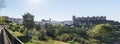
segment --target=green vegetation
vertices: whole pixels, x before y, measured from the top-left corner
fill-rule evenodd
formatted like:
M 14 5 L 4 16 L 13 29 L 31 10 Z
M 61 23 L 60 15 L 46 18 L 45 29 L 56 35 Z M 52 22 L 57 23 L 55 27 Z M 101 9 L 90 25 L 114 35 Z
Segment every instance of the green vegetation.
M 9 32 L 13 34 L 19 38 L 20 40 L 26 44 L 114 44 L 114 42 L 119 41 L 120 41 L 120 35 L 114 31 L 118 30 L 116 28 L 116 30 L 110 25 L 111 24 L 113 24 L 115 23 L 110 21 L 107 21 L 111 23 L 109 24 L 105 24 L 98 24 L 100 23 L 99 21 L 97 26 L 96 24 L 96 27 L 94 23 L 93 25 L 92 23 L 88 25 L 88 24 L 85 23 L 81 24 L 80 23 L 74 24 L 70 26 L 68 26 L 61 24 L 57 25 L 49 24 L 46 23 L 45 25 L 39 25 L 34 23 L 34 16 L 29 13 L 27 13 L 23 15 L 23 24 L 19 24 L 14 22 L 11 23 L 10 21 L 7 21 L 5 17 L 0 17 L 0 24 L 10 24 L 7 27 Z M 5 0 L 0 0 L 0 10 L 5 7 Z M 117 22 L 114 24 L 117 24 L 118 24 Z M 93 27 L 90 27 L 91 26 Z
M 112 28 L 110 24 L 101 24 L 99 25 L 95 25 L 97 26 L 93 27 L 93 29 L 88 31 L 88 33 L 91 37 L 95 37 L 102 38 L 107 37 L 114 33 L 114 29 Z
M 44 26 L 38 30 L 37 30 L 34 28 L 33 30 L 29 30 L 31 32 L 33 32 L 31 36 L 33 37 L 31 38 L 28 37 L 29 33 L 27 33 L 27 31 L 28 29 L 23 26 L 24 25 L 20 25 L 16 23 L 13 25 L 7 27 L 11 30 L 8 30 L 15 35 L 21 40 L 25 43 L 27 44 L 31 44 L 29 43 L 34 44 L 41 44 L 39 43 L 44 44 L 44 43 L 47 44 L 55 44 L 57 43 L 62 44 L 60 43 L 65 44 L 77 44 L 82 43 L 80 44 L 87 43 L 85 44 L 97 43 L 95 44 L 102 43 L 112 43 L 115 37 L 110 35 L 113 35 L 115 33 L 114 30 L 110 25 L 111 24 L 103 24 L 97 25 L 91 29 L 90 29 L 86 31 L 80 28 L 70 27 L 66 27 L 58 25 L 54 26 L 50 24 L 46 24 L 50 26 L 47 27 L 46 25 L 46 27 Z
M 33 29 L 34 27 L 34 16 L 29 13 L 25 13 L 27 14 L 23 15 L 23 25 L 28 29 Z
M 8 30 L 9 32 L 17 36 L 17 37 L 22 36 L 26 36 L 24 34 L 16 31 L 14 33 L 12 30 Z
M 59 41 L 51 40 L 47 40 L 49 41 L 35 41 L 24 43 L 27 44 L 70 44 L 68 43 L 67 43 Z
M 94 26 L 90 29 L 86 28 L 89 27 L 85 24 L 83 24 L 83 25 L 79 27 L 74 27 L 73 25 L 71 26 L 60 25 L 62 24 L 58 25 L 54 25 L 45 23 L 47 24 L 44 25 L 35 25 L 33 21 L 34 18 L 33 17 L 30 21 L 29 17 L 30 19 L 32 15 L 31 16 L 27 16 L 28 20 L 29 18 L 29 23 L 28 21 L 24 21 L 24 25 L 21 25 L 17 23 L 13 23 L 7 27 L 11 33 L 12 33 L 17 36 L 20 40 L 26 44 L 108 44 L 116 42 L 118 39 L 119 41 L 120 36 L 119 38 L 120 35 L 116 34 L 115 29 L 114 30 L 110 24 L 99 24 L 95 26 L 93 25 Z M 36 26 L 38 27 L 34 27 L 34 25 Z M 32 26 L 29 25 L 33 24 L 32 25 Z
M 0 24 L 5 24 L 6 22 L 5 23 L 5 18 L 4 17 L 0 17 Z
M 113 35 L 115 31 L 111 26 L 110 24 L 101 24 L 99 25 L 95 25 L 97 26 L 93 27 L 93 29 L 87 31 L 88 35 L 92 38 L 95 38 L 93 39 L 89 39 L 97 42 L 99 42 L 97 43 L 102 42 L 111 43 L 113 41 L 111 40 L 115 40 L 111 38 L 113 38 L 112 35 Z M 96 39 L 96 40 L 95 41 L 95 39 Z

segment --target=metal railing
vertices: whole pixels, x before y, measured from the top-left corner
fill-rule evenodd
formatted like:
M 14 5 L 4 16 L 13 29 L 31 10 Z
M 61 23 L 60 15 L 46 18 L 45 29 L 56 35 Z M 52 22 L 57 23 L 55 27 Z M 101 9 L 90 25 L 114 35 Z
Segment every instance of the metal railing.
M 6 27 L 2 27 L 4 28 L 0 31 L 2 31 L 3 41 L 4 44 L 24 44 L 24 43 L 20 41 L 17 37 L 9 32 Z

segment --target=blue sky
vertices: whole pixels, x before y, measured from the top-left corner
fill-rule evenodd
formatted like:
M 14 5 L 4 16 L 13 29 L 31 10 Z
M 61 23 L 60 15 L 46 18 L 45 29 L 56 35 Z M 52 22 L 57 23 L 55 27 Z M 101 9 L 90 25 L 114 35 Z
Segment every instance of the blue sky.
M 28 12 L 35 16 L 35 20 L 40 21 L 42 19 L 47 19 L 51 18 L 53 20 L 61 21 L 68 20 L 72 20 L 72 16 L 74 15 L 78 16 L 82 17 L 80 16 L 86 16 L 84 17 L 89 16 L 102 16 L 100 15 L 105 16 L 107 16 L 107 19 L 110 20 L 120 21 L 120 0 L 34 0 L 36 1 L 32 0 L 6 0 L 7 5 L 6 3 L 6 5 L 7 7 L 1 10 L 3 11 L 0 11 L 0 15 L 8 16 L 18 18 L 22 18 L 22 15 L 24 15 L 24 13 Z

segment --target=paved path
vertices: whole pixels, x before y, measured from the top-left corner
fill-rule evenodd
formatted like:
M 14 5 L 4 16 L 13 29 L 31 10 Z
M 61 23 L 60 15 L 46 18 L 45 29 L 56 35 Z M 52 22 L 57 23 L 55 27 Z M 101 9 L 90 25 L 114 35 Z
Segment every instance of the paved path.
M 1 25 L 0 28 L 0 44 L 3 44 L 3 38 L 1 33 L 2 27 Z

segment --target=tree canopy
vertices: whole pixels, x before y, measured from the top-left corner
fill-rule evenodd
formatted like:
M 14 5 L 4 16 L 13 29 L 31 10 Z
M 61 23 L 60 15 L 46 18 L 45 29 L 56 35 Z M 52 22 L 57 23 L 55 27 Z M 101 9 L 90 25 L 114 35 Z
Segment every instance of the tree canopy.
M 26 28 L 31 29 L 35 28 L 34 27 L 34 16 L 29 13 L 27 13 L 23 15 L 23 24 Z
M 88 34 L 92 37 L 104 37 L 108 36 L 114 32 L 114 30 L 111 26 L 110 24 L 98 24 L 100 25 L 95 25 L 97 26 L 93 27 L 93 29 L 87 31 Z
M 0 24 L 4 24 L 5 22 L 5 18 L 4 17 L 0 17 Z

